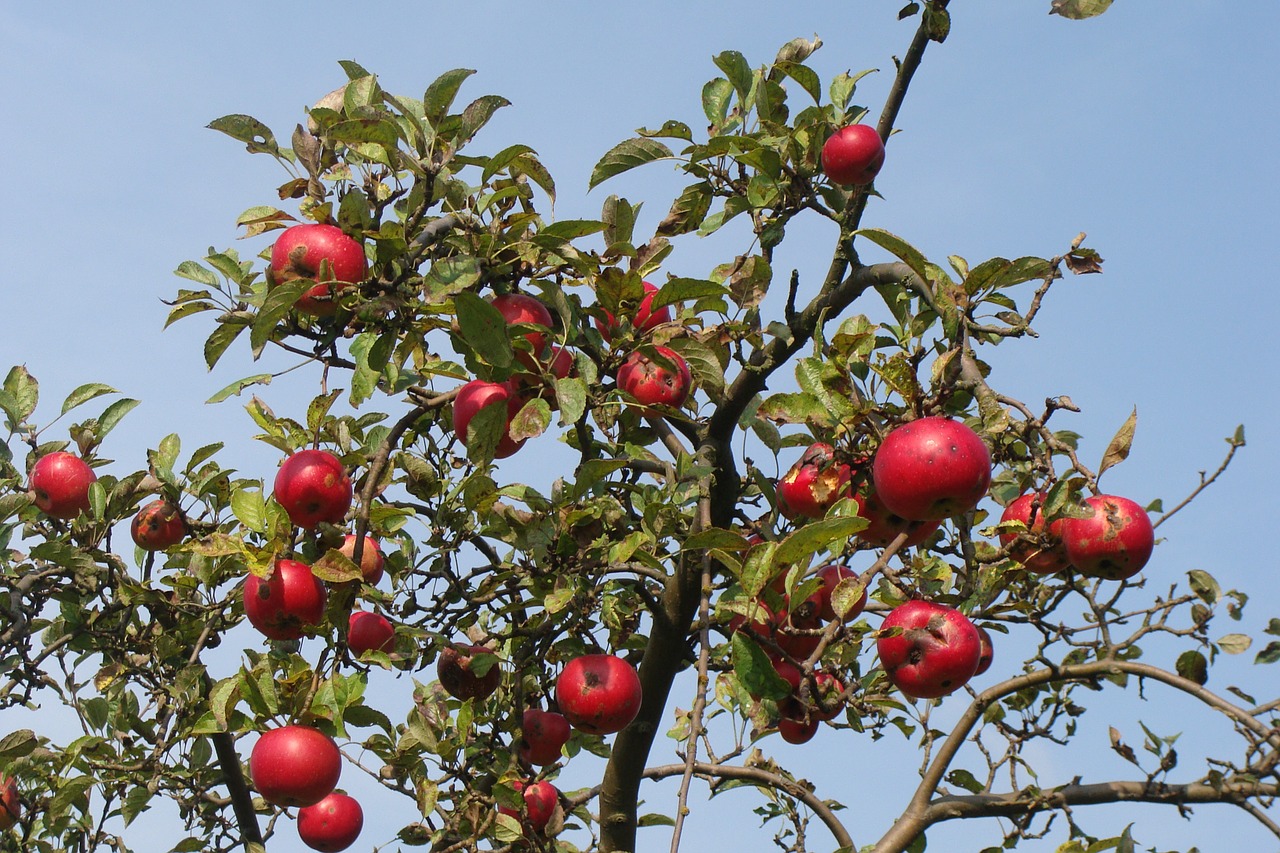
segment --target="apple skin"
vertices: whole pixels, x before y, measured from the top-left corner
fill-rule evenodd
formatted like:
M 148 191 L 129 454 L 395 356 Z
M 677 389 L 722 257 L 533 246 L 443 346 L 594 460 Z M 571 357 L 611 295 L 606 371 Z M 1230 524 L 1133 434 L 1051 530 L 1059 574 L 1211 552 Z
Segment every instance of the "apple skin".
M 44 455 L 34 463 L 29 475 L 29 487 L 33 494 L 35 505 L 43 512 L 51 517 L 68 520 L 73 519 L 89 507 L 88 489 L 97 480 L 96 475 L 87 463 L 79 457 L 66 451 L 58 451 Z
M 659 325 L 672 321 L 672 314 L 670 306 L 663 306 L 655 312 L 652 308 L 652 302 L 655 294 L 659 291 L 659 287 L 645 280 L 642 284 L 644 293 L 630 322 L 638 334 L 642 335 Z M 618 331 L 620 325 L 614 315 L 607 311 L 603 311 L 604 319 L 596 319 L 596 325 L 605 341 L 611 342 L 613 334 Z
M 821 151 L 822 170 L 833 183 L 845 186 L 859 186 L 872 183 L 884 163 L 885 147 L 876 129 L 868 125 L 856 124 L 843 127 L 828 137 Z
M 519 779 L 510 783 L 516 791 L 522 794 L 524 801 L 524 814 L 530 827 L 539 833 L 543 833 L 558 806 L 560 792 L 550 781 L 542 780 L 528 785 Z M 497 812 L 519 819 L 520 815 L 515 810 L 500 805 Z
M 533 708 L 528 708 L 523 712 L 521 725 L 522 739 L 519 748 L 520 756 L 530 764 L 544 765 L 556 763 L 562 756 L 562 749 L 571 737 L 571 727 L 569 721 L 560 713 Z
M 254 786 L 267 802 L 280 806 L 309 806 L 318 803 L 332 792 L 338 783 L 342 768 L 342 759 L 338 747 L 330 736 L 312 727 L 301 725 L 287 725 L 263 732 L 253 747 L 250 759 L 250 773 Z
M 294 305 L 299 311 L 317 316 L 330 316 L 336 312 L 335 297 L 340 290 L 364 280 L 366 270 L 366 261 L 363 246 L 336 226 L 317 223 L 290 226 L 280 234 L 272 248 L 269 277 L 274 282 L 285 282 L 301 278 L 315 280 L 320 275 L 322 262 L 328 260 L 333 279 L 322 283 L 318 283 L 302 295 Z
M 309 565 L 293 560 L 281 559 L 276 562 L 269 580 L 251 574 L 246 580 L 244 588 L 244 612 L 251 624 L 271 640 L 292 640 L 302 638 L 307 631 L 323 621 L 327 594 L 323 582 L 314 576 Z
M 21 808 L 19 791 L 15 780 L 0 774 L 0 833 L 16 824 L 21 815 Z
M 854 534 L 856 538 L 874 547 L 882 548 L 888 546 L 901 532 L 907 532 L 908 536 L 902 547 L 913 547 L 927 540 L 941 524 L 941 520 L 927 521 L 911 521 L 889 511 L 879 499 L 874 490 L 867 485 L 853 495 L 858 508 L 858 515 L 868 521 L 867 527 Z
M 642 688 L 638 674 L 631 664 L 615 655 L 605 654 L 585 654 L 567 662 L 556 682 L 556 701 L 560 711 L 575 729 L 591 734 L 606 735 L 620 731 L 632 722 L 638 713 L 642 702 Z
M 529 324 L 550 328 L 553 322 L 551 314 L 545 304 L 535 297 L 519 293 L 509 293 L 494 296 L 490 303 L 502 314 L 508 325 Z M 536 360 L 543 354 L 547 341 L 547 332 L 536 330 L 527 333 L 523 336 L 532 348 L 532 354 L 517 352 L 517 358 L 531 369 L 537 369 Z
M 455 435 L 465 444 L 469 425 L 476 413 L 489 405 L 505 405 L 507 409 L 507 430 L 497 444 L 494 456 L 499 459 L 511 456 L 523 446 L 524 441 L 515 442 L 510 436 L 509 429 L 510 421 L 522 408 L 523 402 L 508 382 L 497 383 L 480 380 L 472 380 L 461 387 L 453 403 L 453 422 Z
M 916 698 L 941 698 L 960 688 L 974 675 L 980 661 L 981 641 L 977 629 L 965 615 L 954 609 L 922 600 L 913 600 L 896 607 L 884 620 L 877 642 L 877 650 L 883 667 L 890 679 L 904 694 Z M 890 636 L 889 631 L 894 628 L 903 628 L 901 633 Z
M 330 452 L 316 449 L 304 449 L 294 453 L 284 460 L 277 473 L 274 483 L 274 498 L 285 510 L 294 525 L 307 530 L 315 529 L 321 522 L 342 524 L 354 498 L 352 482 L 342 462 Z
M 784 715 L 779 719 L 778 730 L 784 741 L 793 744 L 804 744 L 814 737 L 819 727 L 820 720 L 811 714 L 806 719 Z
M 692 376 L 687 362 L 675 351 L 665 346 L 653 347 L 655 357 L 641 350 L 632 351 L 616 374 L 618 387 L 645 406 L 662 405 L 679 408 L 688 397 L 692 384 Z
M 827 709 L 823 710 L 815 701 L 810 713 L 820 721 L 828 721 L 834 719 L 844 709 L 845 701 L 842 697 L 845 687 L 843 683 L 833 674 L 823 671 L 814 672 L 814 680 L 818 695 Z
M 899 425 L 886 436 L 877 451 L 872 465 L 874 488 L 881 503 L 891 512 L 905 519 L 916 521 L 934 521 L 962 514 L 974 508 L 986 494 L 991 482 L 992 466 L 990 452 L 978 434 L 961 422 L 939 417 L 927 417 Z
M 353 655 L 360 658 L 366 651 L 375 650 L 390 653 L 395 647 L 394 625 L 382 615 L 372 612 L 356 610 L 351 613 L 348 622 L 347 645 Z
M 1046 496 L 1027 493 L 1017 498 L 1005 508 L 1000 521 L 1020 521 L 1027 527 L 1027 531 L 1019 533 L 1014 532 L 1002 533 L 998 537 L 1001 545 L 1008 548 L 1010 557 L 1032 572 L 1038 574 L 1054 574 L 1071 566 L 1062 538 L 1063 519 L 1056 520 L 1046 528 L 1044 516 L 1040 507 L 1036 506 L 1034 523 L 1031 519 L 1033 505 L 1038 501 L 1042 504 Z
M 471 698 L 481 701 L 492 695 L 500 687 L 502 672 L 500 665 L 496 662 L 487 670 L 484 676 L 479 676 L 472 672 L 471 667 L 474 656 L 480 654 L 493 654 L 492 649 L 478 645 L 468 645 L 454 646 L 450 645 L 442 649 L 437 659 L 437 676 L 441 685 L 450 695 L 463 700 Z
M 993 661 L 993 654 L 994 652 L 992 638 L 988 631 L 983 626 L 975 626 L 978 632 L 980 641 L 980 652 L 978 664 L 974 676 L 980 675 L 986 672 L 990 667 Z
M 299 809 L 297 817 L 297 828 L 300 839 L 310 848 L 325 853 L 338 853 L 350 847 L 359 836 L 363 826 L 363 811 L 358 801 L 346 794 L 334 791 L 315 804 Z
M 840 499 L 848 495 L 851 470 L 850 465 L 836 461 L 834 449 L 826 443 L 816 443 L 810 446 L 778 483 L 776 490 L 779 511 L 786 517 L 793 520 L 800 516 L 817 519 L 824 517 L 828 509 Z
M 375 586 L 383 577 L 385 560 L 377 541 L 371 537 L 365 536 L 359 565 L 364 582 Z M 354 555 L 356 538 L 354 534 L 346 534 L 343 543 L 338 550 L 349 559 L 354 559 Z
M 187 526 L 180 510 L 163 499 L 156 499 L 143 506 L 134 517 L 130 529 L 132 538 L 136 545 L 146 551 L 154 551 L 165 550 L 181 542 L 187 533 Z
M 1148 561 L 1154 548 L 1154 530 L 1145 509 L 1130 499 L 1112 495 L 1095 495 L 1084 499 L 1084 506 L 1094 512 L 1090 518 L 1063 518 L 1061 534 L 1068 560 L 1085 576 L 1113 580 L 1122 580 L 1136 575 Z

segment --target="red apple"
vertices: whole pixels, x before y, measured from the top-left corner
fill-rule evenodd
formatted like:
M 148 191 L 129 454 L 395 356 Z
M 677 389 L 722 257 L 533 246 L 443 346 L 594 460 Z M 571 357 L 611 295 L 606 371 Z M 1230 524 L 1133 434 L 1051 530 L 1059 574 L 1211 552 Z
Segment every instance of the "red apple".
M 1068 568 L 1070 564 L 1061 538 L 1063 519 L 1056 520 L 1046 528 L 1041 505 L 1046 496 L 1027 493 L 1017 498 L 1006 507 L 1001 517 L 1000 522 L 1018 521 L 1024 524 L 1028 530 L 1021 532 L 1002 532 L 999 536 L 999 542 L 1008 548 L 1010 557 L 1023 565 L 1029 571 L 1040 574 L 1052 574 Z
M 364 582 L 374 586 L 380 581 L 384 573 L 384 557 L 380 549 L 378 542 L 371 537 L 365 536 L 363 544 L 359 566 Z M 346 534 L 343 543 L 338 550 L 349 559 L 354 560 L 356 538 L 354 534 Z
M 331 737 L 315 728 L 302 725 L 286 725 L 263 733 L 253 747 L 250 759 L 250 773 L 254 786 L 267 802 L 280 806 L 309 806 L 319 802 L 331 793 L 337 784 L 342 770 L 341 753 Z
M 554 814 L 559 802 L 559 790 L 549 781 L 543 780 L 527 785 L 522 780 L 515 780 L 511 784 L 516 791 L 522 794 L 524 802 L 524 813 L 530 827 L 539 833 L 543 832 Z M 497 812 L 519 819 L 520 815 L 510 808 L 500 805 Z
M 976 628 L 965 615 L 954 609 L 922 600 L 913 600 L 894 608 L 884 620 L 877 642 L 877 650 L 883 667 L 892 682 L 906 695 L 917 698 L 937 698 L 947 695 L 963 686 L 975 674 L 981 654 L 980 636 Z
M 846 566 L 833 564 L 818 569 L 817 576 L 824 584 L 811 598 L 816 599 L 817 608 L 819 617 L 827 622 L 835 621 L 838 617 L 832 601 L 832 595 L 841 584 L 847 584 L 851 595 L 853 587 L 857 585 L 859 576 L 857 572 Z M 843 621 L 850 621 L 862 612 L 867 602 L 867 593 L 864 587 L 858 601 L 844 614 Z
M 179 509 L 163 499 L 156 499 L 143 506 L 135 516 L 131 524 L 131 535 L 136 545 L 146 551 L 164 550 L 181 542 L 187 533 L 186 523 Z
M 1111 495 L 1096 495 L 1084 499 L 1084 506 L 1093 512 L 1089 518 L 1066 518 L 1062 520 L 1061 535 L 1067 558 L 1083 575 L 1111 580 L 1122 580 L 1137 574 L 1149 560 L 1154 546 L 1154 532 L 1152 524 L 1144 508 L 1130 499 Z
M 334 791 L 317 803 L 300 809 L 297 816 L 297 828 L 300 839 L 310 848 L 325 853 L 337 853 L 350 847 L 359 836 L 363 826 L 363 811 L 358 801 L 346 794 Z
M 692 376 L 687 363 L 676 351 L 664 346 L 652 347 L 652 354 L 645 350 L 634 350 L 617 371 L 617 386 L 646 407 L 659 404 L 679 408 L 688 397 L 692 383 Z
M 40 457 L 33 466 L 29 475 L 29 486 L 34 496 L 35 505 L 47 515 L 61 519 L 72 519 L 89 508 L 89 488 L 97 480 L 96 475 L 87 463 L 79 457 L 69 452 L 59 451 Z
M 884 144 L 875 128 L 868 125 L 855 124 L 843 127 L 830 136 L 823 145 L 821 156 L 822 170 L 833 183 L 841 185 L 863 185 L 871 183 L 883 165 L 885 150 Z
M 390 653 L 395 647 L 395 630 L 393 624 L 381 614 L 357 610 L 352 612 L 349 618 L 347 645 L 353 655 L 359 657 L 367 651 L 374 650 Z
M 981 675 L 989 669 L 993 661 L 993 645 L 991 636 L 987 630 L 981 626 L 975 626 L 978 632 L 980 641 L 980 652 L 978 665 L 974 675 Z
M 442 649 L 437 660 L 437 677 L 442 687 L 454 698 L 484 700 L 494 693 L 501 683 L 502 673 L 499 663 L 495 662 L 481 676 L 472 670 L 474 658 L 480 654 L 493 655 L 492 649 L 478 645 L 468 645 L 454 646 L 450 645 Z
M 565 666 L 556 682 L 556 698 L 558 707 L 574 728 L 592 734 L 606 735 L 622 730 L 635 718 L 641 706 L 642 694 L 641 682 L 635 668 L 622 658 L 608 654 L 586 654 L 570 660 Z
M 305 279 L 316 281 L 316 285 L 305 292 L 295 304 L 299 311 L 318 316 L 329 316 L 336 312 L 336 297 L 342 290 L 363 280 L 366 272 L 366 261 L 362 245 L 334 225 L 312 223 L 295 225 L 284 230 L 273 245 L 268 276 L 271 281 L 278 282 Z
M 962 514 L 974 508 L 986 494 L 991 480 L 991 458 L 985 443 L 974 431 L 961 422 L 939 417 L 926 417 L 900 425 L 891 431 L 882 442 L 873 461 L 874 488 L 880 500 L 889 511 L 906 519 L 920 521 L 938 520 Z
M 292 640 L 301 638 L 308 630 L 319 625 L 323 619 L 326 601 L 326 590 L 322 581 L 314 576 L 309 565 L 293 560 L 282 559 L 277 560 L 268 580 L 252 574 L 246 579 L 244 589 L 244 612 L 251 624 L 271 640 Z
M 535 360 L 542 356 L 547 340 L 546 330 L 552 326 L 552 317 L 546 305 L 535 297 L 519 293 L 509 293 L 494 296 L 490 303 L 502 314 L 508 325 L 526 324 L 543 327 L 523 334 L 533 350 L 531 354 L 521 352 L 516 354 L 521 362 L 531 369 L 538 370 Z
M 510 422 L 523 406 L 523 402 L 508 382 L 498 383 L 481 380 L 474 380 L 462 386 L 453 402 L 453 422 L 455 435 L 466 444 L 468 426 L 477 412 L 491 405 L 501 405 L 507 408 L 507 430 L 499 441 L 495 450 L 495 458 L 506 458 L 518 451 L 524 442 L 516 442 L 510 437 L 509 428 Z
M 0 833 L 6 830 L 19 821 L 21 813 L 21 807 L 19 791 L 15 780 L 0 774 Z
M 856 538 L 874 547 L 882 548 L 888 546 L 901 533 L 906 532 L 908 536 L 902 547 L 913 547 L 927 540 L 941 524 L 941 520 L 925 521 L 911 521 L 889 511 L 878 498 L 874 490 L 867 485 L 853 495 L 858 508 L 858 515 L 868 521 L 867 527 L 855 534 Z
M 800 516 L 811 518 L 822 518 L 830 507 L 840 499 L 849 495 L 850 465 L 836 460 L 834 449 L 826 443 L 816 443 L 810 446 L 779 482 L 777 486 L 777 499 L 779 511 L 787 518 L 794 519 Z
M 321 522 L 342 524 L 353 500 L 353 488 L 351 479 L 341 461 L 331 453 L 316 449 L 305 449 L 294 453 L 284 460 L 277 473 L 274 484 L 274 498 L 285 510 L 294 525 L 309 530 L 316 528 Z
M 641 335 L 659 325 L 672 321 L 671 306 L 662 306 L 656 312 L 652 310 L 652 300 L 660 288 L 646 281 L 642 283 L 644 293 L 635 312 L 631 317 L 631 326 Z M 607 341 L 611 341 L 613 333 L 617 331 L 620 325 L 612 313 L 603 310 L 604 319 L 594 321 L 602 336 Z
M 571 727 L 567 719 L 560 713 L 533 708 L 528 708 L 523 712 L 521 725 L 522 739 L 519 748 L 520 756 L 530 764 L 546 765 L 554 763 L 562 757 L 562 749 L 571 737 Z
M 834 719 L 843 710 L 845 703 L 843 696 L 845 686 L 835 675 L 824 671 L 818 671 L 813 674 L 817 695 L 810 713 L 820 721 L 826 721 Z
M 785 741 L 792 744 L 802 744 L 812 739 L 818 730 L 820 721 L 810 713 L 807 720 L 803 717 L 795 717 L 784 714 L 780 719 L 778 725 L 779 732 Z

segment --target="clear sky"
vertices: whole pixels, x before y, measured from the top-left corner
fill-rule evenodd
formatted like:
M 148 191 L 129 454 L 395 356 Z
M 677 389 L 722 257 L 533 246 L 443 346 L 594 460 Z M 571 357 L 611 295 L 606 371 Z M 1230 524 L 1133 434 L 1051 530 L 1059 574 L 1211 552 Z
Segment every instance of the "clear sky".
M 730 47 L 763 64 L 791 37 L 820 35 L 826 46 L 811 60 L 825 80 L 842 70 L 883 69 L 860 84 L 858 102 L 878 108 L 913 25 L 894 20 L 901 2 L 653 2 L 625 7 L 583 3 L 235 3 L 0 4 L 0 153 L 6 166 L 0 221 L 0 274 L 5 320 L 0 369 L 24 362 L 42 383 L 45 421 L 68 391 L 86 381 L 103 381 L 142 401 L 103 451 L 134 470 L 161 437 L 177 430 L 188 449 L 222 439 L 241 471 L 271 470 L 278 454 L 249 440 L 255 430 L 235 400 L 211 408 L 202 402 L 237 376 L 258 372 L 238 346 L 211 377 L 199 351 L 208 324 L 190 319 L 162 334 L 166 298 L 181 284 L 171 273 L 180 262 L 236 243 L 235 217 L 248 206 L 275 203 L 274 188 L 287 177 L 273 162 L 204 127 L 224 113 L 251 113 L 286 141 L 303 108 L 345 80 L 336 60 L 352 59 L 379 74 L 385 89 L 417 95 L 441 72 L 458 66 L 477 69 L 461 97 L 497 93 L 511 100 L 476 143 L 493 152 L 519 141 L 533 146 L 558 180 L 560 218 L 594 217 L 608 192 L 643 201 L 650 229 L 680 186 L 665 166 L 654 166 L 586 193 L 587 176 L 601 154 L 639 128 L 677 117 L 697 127 L 701 85 L 717 73 L 710 56 Z M 1083 457 L 1093 464 L 1134 405 L 1140 416 L 1133 456 L 1103 480 L 1110 491 L 1173 504 L 1216 466 L 1237 423 L 1246 424 L 1249 446 L 1222 482 L 1160 532 L 1167 537 L 1147 572 L 1157 590 L 1199 567 L 1252 594 L 1243 627 L 1256 631 L 1280 611 L 1272 577 L 1275 483 L 1280 480 L 1274 374 L 1280 305 L 1270 258 L 1280 217 L 1280 171 L 1268 143 L 1279 135 L 1274 65 L 1280 6 L 1269 0 L 1163 3 L 1120 0 L 1100 19 L 1078 24 L 1047 15 L 1048 0 L 956 2 L 952 38 L 930 48 L 899 121 L 865 224 L 901 233 L 934 259 L 1059 254 L 1080 230 L 1106 260 L 1105 273 L 1055 285 L 1037 328 L 1042 338 L 1004 345 L 992 358 L 1005 389 L 1030 401 L 1066 393 L 1084 410 L 1068 425 L 1086 436 Z M 795 746 L 785 753 L 852 808 L 845 813 L 859 843 L 871 843 L 894 800 L 880 798 L 885 765 L 913 764 L 889 742 L 850 744 L 825 731 L 808 756 Z M 1111 810 L 1094 832 L 1139 820 L 1138 837 L 1162 850 L 1199 845 L 1204 852 L 1273 849 L 1244 815 L 1220 807 L 1202 824 L 1184 825 L 1171 810 Z M 748 794 L 704 811 L 698 794 L 686 849 L 769 848 L 767 833 L 744 839 Z M 796 268 L 813 287 L 830 257 L 830 233 L 819 227 L 793 234 L 774 269 Z M 686 237 L 671 260 L 672 273 L 704 277 L 735 248 Z M 278 411 L 300 413 L 314 386 L 285 380 L 262 393 Z M 933 849 L 976 849 L 1000 840 L 991 827 L 938 836 Z M 1251 652 L 1216 685 L 1275 685 L 1275 671 L 1254 671 Z M 376 818 L 356 849 L 387 840 Z M 1052 851 L 1065 837 L 1060 825 L 1050 839 L 1024 849 Z M 651 796 L 648 810 L 669 812 L 675 796 Z M 558 457 L 552 452 L 533 477 L 550 480 Z M 272 852 L 301 849 L 286 828 Z M 1065 761 L 1048 781 L 1068 780 L 1076 768 Z M 1136 714 L 1159 721 L 1162 706 L 1147 704 Z M 1124 765 L 1102 761 L 1096 772 L 1123 774 Z M 1108 755 L 1104 726 L 1090 746 Z M 250 256 L 267 244 L 261 239 L 239 249 Z M 19 724 L 0 712 L 0 733 Z

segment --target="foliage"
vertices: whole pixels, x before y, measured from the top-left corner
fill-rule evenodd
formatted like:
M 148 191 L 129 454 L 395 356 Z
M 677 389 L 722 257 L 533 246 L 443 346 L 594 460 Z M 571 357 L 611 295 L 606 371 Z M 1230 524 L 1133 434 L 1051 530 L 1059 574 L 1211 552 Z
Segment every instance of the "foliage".
M 242 400 L 263 441 L 285 454 L 313 446 L 335 453 L 354 476 L 356 499 L 348 524 L 296 530 L 259 475 L 236 471 L 222 445 L 186 449 L 176 433 L 160 438 L 141 469 L 105 458 L 110 432 L 136 403 L 100 383 L 76 388 L 51 423 L 35 423 L 40 386 L 24 367 L 12 368 L 0 393 L 9 439 L 0 451 L 1 708 L 54 699 L 75 710 L 85 734 L 66 744 L 25 729 L 0 738 L 0 773 L 19 779 L 24 810 L 9 838 L 26 850 L 124 849 L 128 824 L 161 797 L 174 801 L 189 834 L 173 850 L 252 848 L 281 829 L 280 810 L 250 796 L 240 767 L 255 731 L 292 721 L 330 732 L 388 791 L 414 799 L 422 819 L 399 830 L 400 843 L 437 849 L 635 850 L 638 827 L 673 823 L 678 837 L 694 776 L 720 791 L 752 786 L 781 849 L 805 850 L 805 825 L 815 815 L 845 848 L 853 843 L 835 808 L 769 754 L 789 689 L 769 660 L 780 655 L 802 668 L 801 697 L 817 693 L 816 672 L 839 675 L 844 709 L 826 724 L 868 741 L 896 732 L 924 751 L 921 788 L 873 850 L 920 849 L 929 825 L 952 818 L 1004 816 L 1005 847 L 1043 834 L 1057 813 L 1071 828 L 1064 852 L 1135 848 L 1130 833 L 1099 841 L 1078 824 L 1074 807 L 1096 802 L 1237 803 L 1260 814 L 1275 792 L 1275 703 L 1236 692 L 1243 706 L 1206 688 L 1217 656 L 1247 651 L 1251 638 L 1215 629 L 1222 615 L 1238 620 L 1248 598 L 1201 572 L 1153 597 L 1140 577 L 1120 582 L 1026 572 L 995 536 L 1027 528 L 990 514 L 1026 490 L 1042 490 L 1045 518 L 1067 518 L 1131 448 L 1137 416 L 1125 421 L 1095 468 L 1078 458 L 1067 396 L 1035 408 L 998 390 L 990 352 L 1008 338 L 1027 338 L 1051 288 L 1065 276 L 1101 272 L 1101 257 L 1076 237 L 1056 256 L 932 261 L 901 236 L 860 224 L 874 189 L 835 187 L 820 172 L 820 147 L 833 130 L 869 115 L 856 101 L 860 73 L 823 81 L 805 62 L 821 43 L 797 38 L 762 67 L 726 50 L 700 96 L 707 131 L 671 119 L 619 143 L 595 164 L 590 186 L 657 161 L 673 162 L 688 181 L 651 234 L 637 232 L 639 203 L 609 195 L 597 220 L 554 220 L 545 214 L 559 190 L 534 150 L 518 143 L 482 154 L 481 131 L 506 99 L 488 94 L 459 105 L 469 69 L 444 72 L 418 98 L 388 93 L 367 69 L 343 62 L 350 82 L 312 108 L 285 148 L 266 125 L 246 115 L 223 116 L 209 126 L 280 162 L 289 173 L 276 205 L 252 206 L 236 220 L 246 236 L 269 235 L 299 220 L 334 224 L 366 246 L 367 279 L 338 293 L 333 317 L 304 315 L 294 305 L 309 283 L 267 276 L 265 259 L 226 249 L 181 264 L 167 322 L 206 322 L 205 358 L 210 368 L 232 352 L 296 355 L 319 387 L 306 412 L 279 413 L 253 394 L 279 373 L 249 374 L 212 397 Z M 950 520 L 919 546 L 869 547 L 852 496 L 815 521 L 781 517 L 771 467 L 795 448 L 826 441 L 863 485 L 878 443 L 895 425 L 932 414 L 963 420 L 983 436 L 996 466 L 988 504 Z M 521 710 L 549 704 L 563 662 L 602 649 L 639 662 L 645 701 L 636 722 L 612 739 L 575 732 L 563 760 L 587 751 L 609 759 L 600 786 L 566 793 L 544 835 L 494 809 L 519 804 L 514 783 L 536 774 L 517 757 Z M 1179 783 L 1174 738 L 1144 729 L 1145 759 L 1113 728 L 1112 748 L 1137 768 L 1135 779 L 1041 789 L 1027 753 L 1036 741 L 1071 742 L 1092 690 L 1139 689 L 1159 683 L 1226 716 L 1241 737 L 1240 750 Z M 958 608 L 993 632 L 1006 681 L 937 701 L 961 712 L 949 732 L 931 725 L 932 701 L 913 701 L 893 688 L 871 652 L 882 616 L 897 603 L 920 596 Z M 211 657 L 243 620 L 242 583 L 288 555 L 309 563 L 330 588 L 325 621 L 304 640 L 252 644 L 240 650 L 234 675 L 211 675 Z M 578 454 L 577 465 L 545 493 L 507 479 L 513 467 L 493 459 L 507 421 L 496 408 L 482 410 L 464 437 L 453 434 L 451 408 L 461 381 L 514 382 L 523 392 L 510 429 L 526 455 L 557 438 Z M 868 566 L 836 596 L 839 613 L 866 587 L 867 613 L 815 629 L 811 654 L 786 653 L 768 633 L 736 625 L 759 617 L 758 602 L 793 611 L 819 588 L 818 566 L 860 561 Z M 697 391 L 681 409 L 636 407 L 611 379 L 634 347 L 668 346 L 689 363 Z M 98 469 L 87 510 L 69 523 L 41 514 L 26 488 L 26 472 L 40 455 L 71 447 Z M 458 642 L 486 644 L 475 668 L 501 667 L 503 685 L 489 699 L 457 699 L 443 692 L 431 669 L 445 645 Z M 551 309 L 553 342 L 574 352 L 572 372 L 554 376 L 530 343 L 528 326 L 508 326 L 487 297 L 530 293 Z M 787 232 L 825 221 L 838 234 L 823 282 L 787 281 L 773 266 Z M 156 495 L 180 507 L 191 535 L 157 554 L 120 548 L 122 525 Z M 925 47 L 950 33 L 946 2 L 907 6 L 919 25 L 876 126 L 886 139 Z M 737 228 L 744 245 L 704 278 L 659 275 L 684 240 Z M 348 612 L 357 601 L 396 622 L 396 647 L 354 660 L 344 643 Z M 390 669 L 414 684 L 414 708 L 394 721 L 367 690 L 370 669 Z M 346 532 L 383 542 L 389 581 L 370 585 L 341 545 Z M 638 815 L 642 779 L 684 777 L 674 819 Z M 647 278 L 659 285 L 651 309 L 671 306 L 673 319 L 648 330 L 625 321 L 605 337 L 606 315 L 634 317 Z M 669 728 L 682 760 L 650 767 L 654 737 Z M 1172 670 L 1140 660 L 1152 643 L 1176 647 Z M 1097 15 L 1107 4 L 1054 3 L 1059 15 Z M 54 430 L 58 421 L 110 396 L 100 414 Z M 1280 660 L 1280 640 L 1257 653 L 1259 664 Z M 668 717 L 673 684 L 690 710 Z M 863 246 L 895 260 L 864 263 Z

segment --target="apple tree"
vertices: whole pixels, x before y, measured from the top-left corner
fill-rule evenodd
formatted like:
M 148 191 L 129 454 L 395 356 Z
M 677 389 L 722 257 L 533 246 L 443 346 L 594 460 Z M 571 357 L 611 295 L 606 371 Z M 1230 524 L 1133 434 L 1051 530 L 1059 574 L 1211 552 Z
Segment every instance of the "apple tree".
M 408 799 L 418 817 L 373 839 L 398 849 L 631 851 L 663 831 L 677 850 L 693 787 L 755 790 L 764 829 L 780 849 L 921 850 L 930 828 L 946 820 L 992 818 L 991 851 L 1067 827 L 1063 852 L 1133 848 L 1132 834 L 1094 838 L 1082 807 L 1099 803 L 1234 804 L 1275 834 L 1280 701 L 1210 687 L 1213 664 L 1251 639 L 1219 628 L 1247 603 L 1204 571 L 1160 578 L 1156 529 L 1218 477 L 1244 440 L 1238 431 L 1221 466 L 1175 507 L 1106 491 L 1101 477 L 1129 454 L 1136 421 L 1125 421 L 1098 462 L 1081 458 L 1068 395 L 1027 403 L 1002 390 L 994 352 L 1003 341 L 1028 337 L 1059 281 L 1102 271 L 1099 253 L 1065 234 L 1055 256 L 936 261 L 873 222 L 876 173 L 894 167 L 891 132 L 923 55 L 949 36 L 946 0 L 926 0 L 899 13 L 913 33 L 879 109 L 858 105 L 858 73 L 823 81 L 807 62 L 821 42 L 797 38 L 760 66 L 727 49 L 700 95 L 706 122 L 656 121 L 599 157 L 590 189 L 630 170 L 673 164 L 687 182 L 651 233 L 639 228 L 639 201 L 608 195 L 597 219 L 553 219 L 558 185 L 529 145 L 492 143 L 482 132 L 505 98 L 459 99 L 471 70 L 446 70 L 418 98 L 386 92 L 372 71 L 344 61 L 348 82 L 305 113 L 286 146 L 263 122 L 240 114 L 210 124 L 289 173 L 236 220 L 250 252 L 225 248 L 179 264 L 167 322 L 202 326 L 204 360 L 293 358 L 313 390 L 306 408 L 282 411 L 267 402 L 274 371 L 248 374 L 214 396 L 240 403 L 282 463 L 277 471 L 240 471 L 234 446 L 191 447 L 159 433 L 145 460 L 111 460 L 110 433 L 136 402 L 97 382 L 77 387 L 51 422 L 35 422 L 40 386 L 26 366 L 10 369 L 0 393 L 8 434 L 0 459 L 0 708 L 58 702 L 74 712 L 83 734 L 65 743 L 28 728 L 0 736 L 0 839 L 20 850 L 136 849 L 129 824 L 159 799 L 171 801 L 187 831 L 172 850 L 258 850 L 282 832 L 324 851 L 353 845 L 378 802 L 343 794 L 345 773 L 375 779 L 380 797 Z M 1222 716 L 1238 737 L 1196 768 L 1179 765 L 1171 734 L 1144 727 L 1145 756 L 1112 727 L 1112 748 L 1134 768 L 1128 777 L 1041 786 L 1032 761 L 1037 743 L 1073 744 L 1099 693 L 1150 693 Z M 890 817 L 857 812 L 855 790 L 815 790 L 789 750 L 825 727 L 867 748 L 919 755 L 919 782 Z M 815 281 L 777 268 L 779 246 L 803 228 L 834 234 L 827 272 Z M 714 269 L 679 275 L 681 245 L 722 231 L 740 242 Z M 518 482 L 521 465 L 560 441 L 576 461 L 544 491 Z M 670 814 L 639 814 L 646 784 L 679 779 Z M 367 688 L 373 676 L 393 678 L 413 700 L 398 714 Z M 595 755 L 603 772 L 585 788 L 562 781 Z M 1091 16 L 1108 4 L 1054 0 L 1063 17 Z M 1280 659 L 1274 639 L 1256 657 L 1262 665 Z

